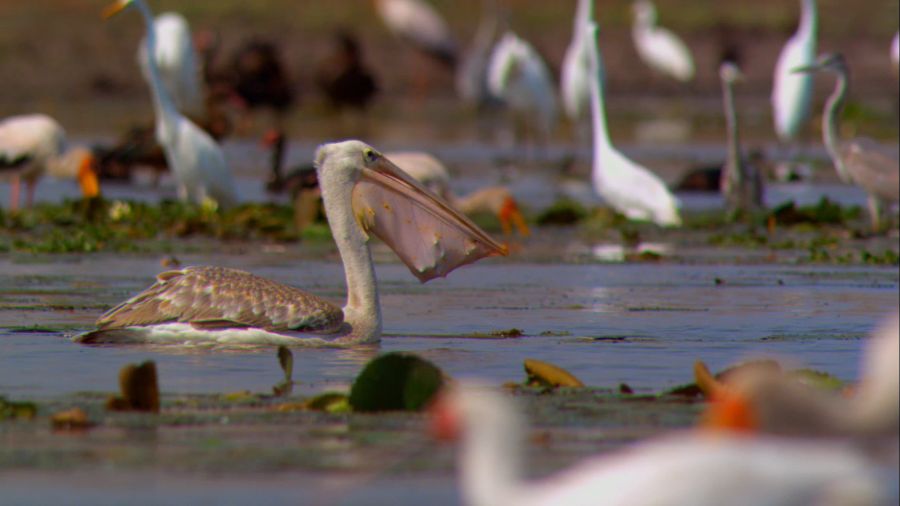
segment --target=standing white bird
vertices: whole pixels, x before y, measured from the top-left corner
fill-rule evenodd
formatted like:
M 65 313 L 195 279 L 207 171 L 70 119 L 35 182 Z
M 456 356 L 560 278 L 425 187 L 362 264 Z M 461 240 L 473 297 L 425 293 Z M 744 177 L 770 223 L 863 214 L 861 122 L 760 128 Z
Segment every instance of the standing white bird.
M 730 216 L 735 217 L 741 216 L 747 218 L 755 211 L 763 208 L 763 179 L 761 174 L 754 165 L 748 163 L 741 150 L 739 128 L 733 90 L 734 84 L 744 78 L 740 70 L 733 62 L 724 62 L 720 67 L 720 78 L 723 90 L 723 98 L 728 138 L 727 143 L 727 158 L 720 177 L 720 189 L 725 198 L 727 208 Z
M 518 506 L 631 506 L 636 505 L 677 506 L 851 504 L 888 504 L 891 478 L 858 449 L 845 442 L 809 441 L 769 437 L 749 437 L 725 434 L 681 433 L 637 443 L 623 450 L 591 458 L 541 480 L 526 482 L 521 474 L 524 434 L 521 420 L 508 398 L 486 387 L 467 381 L 461 381 L 439 397 L 432 409 L 436 435 L 448 439 L 461 439 L 461 447 L 457 466 L 463 503 L 469 506 L 513 505 Z
M 378 342 L 382 329 L 382 316 L 374 267 L 368 243 L 371 234 L 377 236 L 394 251 L 420 281 L 443 277 L 456 268 L 487 256 L 506 254 L 506 249 L 371 147 L 358 140 L 320 146 L 316 153 L 315 164 L 326 216 L 343 263 L 347 290 L 347 303 L 342 308 L 307 292 L 238 270 L 215 267 L 191 267 L 159 274 L 154 285 L 101 316 L 96 324 L 100 329 L 75 337 L 80 342 L 156 341 L 161 342 L 210 341 L 224 343 L 261 343 L 295 345 L 348 345 Z
M 377 10 L 388 29 L 401 39 L 407 42 L 421 51 L 452 68 L 456 65 L 458 54 L 457 44 L 448 26 L 444 20 L 431 5 L 421 0 L 374 0 Z
M 186 19 L 178 13 L 166 12 L 156 17 L 154 23 L 154 31 L 156 38 L 156 45 L 154 55 L 156 65 L 161 79 L 179 111 L 189 115 L 200 116 L 204 111 L 204 95 L 202 90 L 199 65 L 189 25 Z M 147 42 L 146 37 L 139 46 L 138 59 L 145 79 L 151 80 L 147 59 Z
M 637 52 L 647 65 L 656 70 L 677 80 L 684 82 L 692 80 L 695 74 L 695 68 L 691 52 L 682 40 L 670 31 L 657 25 L 657 11 L 655 6 L 650 0 L 636 0 L 633 5 L 634 22 L 632 28 L 632 36 Z
M 488 67 L 488 85 L 491 93 L 502 99 L 516 120 L 523 122 L 523 129 L 534 129 L 533 133 L 539 144 L 546 143 L 550 138 L 557 120 L 558 108 L 552 77 L 547 65 L 534 48 L 527 42 L 511 32 L 507 32 L 494 48 Z
M 152 92 L 156 114 L 156 137 L 163 149 L 168 163 L 177 181 L 179 199 L 200 204 L 210 199 L 222 207 L 232 206 L 238 201 L 231 173 L 222 149 L 211 136 L 178 111 L 161 78 L 154 58 L 147 59 L 147 80 Z M 104 10 L 104 17 L 108 18 L 134 4 L 143 16 L 146 26 L 146 45 L 149 53 L 156 53 L 156 34 L 152 12 L 144 0 L 118 0 Z
M 881 216 L 884 206 L 897 203 L 900 198 L 900 162 L 897 149 L 881 146 L 869 138 L 857 138 L 841 141 L 839 133 L 840 117 L 846 103 L 849 91 L 849 69 L 843 56 L 839 54 L 824 54 L 814 65 L 794 68 L 796 72 L 807 73 L 827 71 L 837 74 L 837 82 L 834 90 L 826 102 L 822 126 L 824 143 L 839 176 L 844 182 L 855 184 L 865 190 L 868 195 L 869 210 L 873 229 L 879 232 L 881 225 Z
M 900 68 L 900 31 L 897 31 L 892 39 L 890 49 L 890 57 L 895 74 Z
M 84 197 L 91 198 L 99 195 L 99 186 L 93 155 L 89 150 L 78 148 L 65 152 L 66 140 L 64 131 L 57 121 L 43 114 L 34 114 L 6 118 L 0 124 L 0 177 L 5 177 L 11 180 L 10 210 L 16 211 L 19 207 L 21 181 L 26 183 L 26 207 L 33 205 L 34 191 L 39 179 L 46 175 L 62 179 L 77 179 Z
M 594 0 L 578 0 L 574 22 L 572 39 L 566 51 L 562 65 L 561 82 L 561 92 L 563 107 L 566 114 L 571 121 L 576 122 L 590 117 L 590 82 L 591 69 L 589 45 L 593 43 L 588 32 L 588 25 L 594 18 Z
M 604 101 L 603 80 L 603 65 L 598 44 L 598 29 L 596 24 L 590 22 L 588 35 L 593 43 L 589 46 L 592 65 L 591 80 L 591 96 L 594 143 L 594 153 L 592 177 L 595 191 L 606 203 L 629 219 L 652 221 L 661 226 L 679 226 L 682 221 L 678 211 L 679 203 L 666 186 L 656 175 L 626 157 L 613 146 L 608 130 Z
M 812 65 L 816 58 L 818 14 L 816 0 L 801 0 L 802 8 L 799 27 L 796 32 L 786 43 L 779 56 L 775 69 L 772 94 L 771 98 L 776 132 L 779 138 L 784 142 L 794 139 L 810 116 L 813 93 L 813 76 L 794 73 L 793 68 Z
M 464 102 L 474 105 L 480 109 L 490 106 L 499 101 L 491 93 L 488 87 L 487 72 L 488 63 L 500 24 L 497 0 L 482 0 L 482 17 L 471 45 L 466 51 L 456 72 L 455 83 L 457 92 Z

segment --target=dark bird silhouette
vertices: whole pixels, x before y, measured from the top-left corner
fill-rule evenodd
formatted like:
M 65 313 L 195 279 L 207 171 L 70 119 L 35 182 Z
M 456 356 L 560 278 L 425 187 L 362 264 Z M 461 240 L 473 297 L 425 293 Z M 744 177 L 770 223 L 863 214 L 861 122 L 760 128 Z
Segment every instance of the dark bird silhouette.
M 341 31 L 335 34 L 333 52 L 319 64 L 315 76 L 315 83 L 332 107 L 339 110 L 346 108 L 365 110 L 379 90 L 375 76 L 365 64 L 358 40 L 352 33 Z

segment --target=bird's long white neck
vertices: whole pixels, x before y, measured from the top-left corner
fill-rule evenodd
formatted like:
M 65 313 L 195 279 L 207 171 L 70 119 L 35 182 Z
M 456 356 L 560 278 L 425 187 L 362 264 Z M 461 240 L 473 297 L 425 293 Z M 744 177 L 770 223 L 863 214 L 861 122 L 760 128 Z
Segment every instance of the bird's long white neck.
M 816 0 L 802 0 L 800 24 L 797 33 L 798 37 L 807 37 L 811 39 L 815 38 L 817 34 L 818 16 Z
M 734 96 L 733 83 L 727 79 L 723 79 L 722 83 L 723 87 L 723 97 L 728 137 L 727 150 L 727 156 L 728 162 L 725 167 L 731 172 L 727 175 L 732 181 L 739 182 L 743 175 L 740 170 L 741 158 L 739 143 L 739 126 L 738 126 Z
M 363 342 L 375 340 L 380 336 L 382 328 L 382 318 L 375 272 L 367 237 L 362 230 L 353 214 L 351 201 L 353 184 L 342 180 L 335 180 L 331 171 L 320 171 L 320 187 L 327 218 L 343 263 L 347 288 L 347 302 L 343 309 L 345 320 L 352 328 L 350 338 Z
M 156 31 L 154 25 L 154 16 L 148 5 L 142 0 L 134 2 L 144 18 L 146 27 L 146 50 L 147 67 L 151 90 L 157 115 L 158 135 L 161 130 L 164 135 L 172 134 L 171 130 L 179 115 L 178 111 L 171 97 L 163 84 L 155 58 L 157 44 Z
M 823 118 L 823 137 L 824 143 L 829 154 L 841 179 L 845 182 L 850 182 L 850 175 L 843 163 L 843 160 L 840 154 L 840 143 L 839 130 L 840 116 L 844 107 L 849 87 L 849 77 L 846 71 L 840 71 L 837 75 L 837 82 L 834 90 L 827 101 Z
M 593 0 L 578 0 L 574 22 L 574 32 L 576 37 L 580 40 L 583 38 L 588 36 L 588 22 L 593 20 L 593 13 L 594 9 Z
M 590 84 L 592 119 L 595 156 L 595 160 L 598 154 L 612 149 L 612 145 L 608 130 L 604 99 L 604 72 L 602 58 L 597 44 L 596 25 L 591 24 L 592 28 L 587 30 L 587 36 L 589 40 L 591 59 L 592 63 L 590 77 Z
M 517 504 L 516 498 L 524 495 L 519 464 L 522 460 L 518 450 L 521 444 L 521 430 L 515 420 L 508 420 L 504 417 L 498 419 L 492 416 L 485 416 L 471 422 L 463 443 L 462 461 L 460 463 L 461 481 L 464 485 L 465 503 L 474 506 L 493 506 L 509 504 Z

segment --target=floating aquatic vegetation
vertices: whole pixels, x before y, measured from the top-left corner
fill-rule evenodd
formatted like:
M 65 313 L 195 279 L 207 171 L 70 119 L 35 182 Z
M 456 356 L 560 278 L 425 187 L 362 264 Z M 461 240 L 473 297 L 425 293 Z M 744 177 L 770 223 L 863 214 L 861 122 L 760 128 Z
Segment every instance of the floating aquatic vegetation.
M 543 226 L 554 225 L 558 226 L 573 225 L 578 223 L 587 218 L 589 214 L 586 208 L 574 200 L 565 198 L 556 201 L 548 208 L 542 211 L 536 218 L 536 224 Z
M 107 402 L 107 409 L 115 411 L 134 411 L 158 413 L 160 409 L 159 393 L 156 367 L 154 361 L 148 361 L 138 365 L 132 364 L 127 365 L 121 369 L 119 377 L 120 397 L 110 397 Z
M 18 419 L 31 420 L 37 415 L 37 404 L 30 402 L 15 402 L 7 400 L 5 397 L 0 396 L 0 421 L 12 419 Z
M 365 412 L 394 411 L 418 411 L 424 408 L 444 384 L 444 376 L 441 370 L 431 363 L 413 354 L 394 352 L 377 357 L 369 362 L 355 380 L 352 386 L 348 402 L 354 411 Z
M 576 377 L 569 372 L 562 368 L 542 361 L 527 358 L 524 362 L 524 368 L 527 376 L 526 385 L 533 387 L 543 387 L 547 388 L 568 387 L 584 387 L 585 385 Z
M 75 407 L 67 410 L 56 413 L 51 416 L 51 423 L 54 429 L 59 430 L 83 430 L 91 427 L 94 425 L 89 419 L 85 411 L 79 407 Z
M 772 210 L 769 214 L 770 221 L 778 225 L 795 225 L 800 224 L 823 225 L 829 224 L 834 225 L 841 225 L 860 217 L 862 211 L 857 206 L 845 208 L 824 196 L 816 205 L 799 207 L 792 201 L 781 204 Z

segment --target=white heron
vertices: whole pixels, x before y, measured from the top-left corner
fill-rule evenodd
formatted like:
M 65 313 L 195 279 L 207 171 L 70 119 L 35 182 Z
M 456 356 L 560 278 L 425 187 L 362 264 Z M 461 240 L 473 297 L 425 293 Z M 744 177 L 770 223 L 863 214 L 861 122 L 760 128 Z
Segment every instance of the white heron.
M 182 15 L 174 12 L 165 12 L 156 17 L 154 23 L 154 29 L 156 44 L 154 55 L 156 65 L 161 79 L 179 111 L 189 115 L 198 116 L 204 114 L 204 99 L 197 56 L 188 22 Z M 151 79 L 147 62 L 146 37 L 139 46 L 138 59 L 145 79 Z
M 891 494 L 890 480 L 874 460 L 847 442 L 808 441 L 773 437 L 751 437 L 706 431 L 677 433 L 632 444 L 621 450 L 593 457 L 539 480 L 525 481 L 520 470 L 526 462 L 523 424 L 509 397 L 471 381 L 459 381 L 440 396 L 432 408 L 434 432 L 438 437 L 460 441 L 461 446 L 457 464 L 462 500 L 467 506 L 515 505 L 520 506 L 631 506 L 635 505 L 682 506 L 837 504 L 885 504 Z
M 724 107 L 727 131 L 727 158 L 720 177 L 720 188 L 725 198 L 729 215 L 735 217 L 741 215 L 747 217 L 755 211 L 763 208 L 763 199 L 764 185 L 762 175 L 753 164 L 748 163 L 741 150 L 739 128 L 733 90 L 734 84 L 744 78 L 740 70 L 733 62 L 723 62 L 720 68 L 720 78 L 722 85 Z
M 657 11 L 655 6 L 650 0 L 636 0 L 633 4 L 634 22 L 632 28 L 632 36 L 637 52 L 647 65 L 661 73 L 683 82 L 691 81 L 696 73 L 693 58 L 690 51 L 684 42 L 677 36 L 667 29 L 657 26 Z
M 821 56 L 814 65 L 795 68 L 797 72 L 808 73 L 826 71 L 836 74 L 837 80 L 835 88 L 826 103 L 823 118 L 823 141 L 839 176 L 844 182 L 855 184 L 865 190 L 868 195 L 869 211 L 873 229 L 877 232 L 881 227 L 881 216 L 885 205 L 896 204 L 900 198 L 900 163 L 896 147 L 884 147 L 867 138 L 840 140 L 839 129 L 840 118 L 849 93 L 849 69 L 843 56 L 839 54 L 826 54 Z
M 662 226 L 679 226 L 681 222 L 679 211 L 679 203 L 666 186 L 656 175 L 626 157 L 613 146 L 608 130 L 604 101 L 603 80 L 603 65 L 598 44 L 598 29 L 596 24 L 590 23 L 588 32 L 592 43 L 589 47 L 592 65 L 591 80 L 591 96 L 594 143 L 594 153 L 592 177 L 595 191 L 606 203 L 629 219 L 651 221 Z
M 152 92 L 156 115 L 156 137 L 163 149 L 168 163 L 177 182 L 179 198 L 199 204 L 211 199 L 220 207 L 232 206 L 238 201 L 230 169 L 222 149 L 211 136 L 178 111 L 161 78 L 155 59 L 147 59 L 147 80 Z M 148 52 L 156 54 L 156 40 L 153 14 L 144 0 L 118 0 L 105 9 L 104 16 L 108 18 L 132 5 L 136 6 L 144 18 L 146 26 L 146 45 Z
M 569 119 L 574 122 L 590 117 L 590 79 L 591 69 L 589 45 L 593 43 L 588 32 L 589 24 L 594 18 L 594 0 L 578 0 L 574 22 L 572 39 L 565 54 L 562 65 L 561 82 L 561 92 L 563 108 Z
M 818 14 L 816 0 L 801 0 L 802 9 L 799 27 L 794 35 L 787 41 L 780 54 L 775 68 L 772 95 L 772 101 L 775 129 L 779 138 L 784 142 L 794 139 L 810 116 L 813 93 L 813 76 L 794 73 L 793 68 L 812 65 L 816 58 Z
M 398 37 L 426 54 L 451 67 L 455 67 L 458 56 L 457 44 L 446 22 L 430 4 L 421 0 L 375 0 L 376 9 L 388 29 Z
M 30 207 L 33 203 L 35 187 L 40 179 L 46 175 L 62 179 L 76 179 L 79 183 L 84 198 L 91 198 L 99 195 L 99 185 L 95 167 L 95 158 L 89 150 L 82 148 L 66 149 L 66 139 L 64 130 L 56 120 L 43 114 L 28 115 L 8 117 L 0 122 L 0 176 L 10 179 L 11 187 L 10 209 L 14 211 L 19 209 L 21 181 L 26 183 L 26 206 Z
M 488 67 L 488 85 L 491 93 L 502 99 L 512 114 L 529 128 L 534 130 L 535 137 L 542 143 L 548 141 L 556 124 L 558 115 L 558 106 L 551 73 L 543 59 L 529 43 L 511 32 L 507 32 L 496 45 L 493 50 Z
M 444 276 L 456 268 L 487 256 L 506 254 L 506 249 L 492 239 L 473 223 L 426 189 L 373 148 L 357 140 L 319 146 L 315 163 L 326 216 L 343 263 L 348 300 L 343 308 L 307 292 L 238 270 L 215 267 L 191 267 L 158 275 L 155 284 L 99 317 L 97 330 L 75 337 L 79 342 L 172 342 L 201 341 L 225 343 L 261 343 L 295 345 L 349 345 L 378 342 L 382 329 L 382 317 L 373 261 L 368 244 L 371 235 L 377 236 L 392 249 L 421 282 Z

